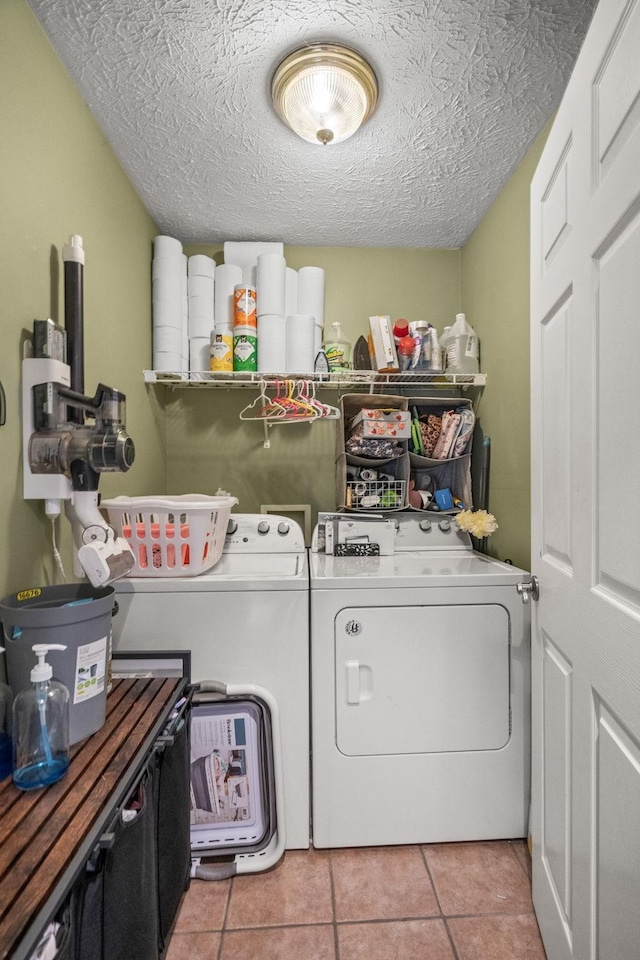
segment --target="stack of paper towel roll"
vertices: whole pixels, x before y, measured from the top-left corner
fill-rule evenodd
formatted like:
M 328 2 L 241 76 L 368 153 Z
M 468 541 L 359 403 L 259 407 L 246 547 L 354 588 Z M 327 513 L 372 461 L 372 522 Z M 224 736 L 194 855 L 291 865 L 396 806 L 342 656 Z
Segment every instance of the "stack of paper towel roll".
M 188 336 L 186 320 L 188 314 L 186 258 L 183 253 L 181 242 L 166 236 L 159 236 L 154 239 L 154 256 L 152 266 L 153 359 L 153 370 L 168 372 L 180 372 L 188 369 Z
M 214 324 L 215 263 L 211 257 L 198 255 L 188 258 L 184 255 L 181 242 L 169 236 L 159 236 L 154 239 L 154 254 L 152 266 L 153 366 L 154 371 L 185 374 L 190 370 L 195 378 L 205 376 L 210 369 L 210 339 Z
M 226 242 L 224 246 L 225 267 L 234 264 L 241 270 L 244 282 L 256 284 L 258 324 L 258 370 L 263 373 L 311 373 L 314 369 L 315 359 L 321 348 L 324 319 L 324 269 L 308 265 L 298 271 L 286 266 L 283 243 Z
M 210 355 L 211 335 L 214 325 L 215 263 L 213 259 L 203 255 L 194 255 L 188 259 L 188 302 L 189 316 L 188 320 L 189 338 L 189 370 L 197 375 L 210 371 Z

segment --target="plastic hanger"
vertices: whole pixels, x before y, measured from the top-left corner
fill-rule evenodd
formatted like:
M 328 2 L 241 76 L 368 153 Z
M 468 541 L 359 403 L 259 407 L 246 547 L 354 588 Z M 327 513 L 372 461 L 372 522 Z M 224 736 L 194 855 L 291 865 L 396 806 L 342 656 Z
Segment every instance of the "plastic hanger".
M 277 381 L 275 397 L 268 397 L 266 381 L 260 380 L 260 394 L 239 413 L 240 420 L 258 420 L 264 422 L 264 448 L 270 448 L 268 426 L 277 423 L 289 423 L 312 422 L 319 419 L 336 419 L 340 417 L 340 411 L 335 407 L 322 403 L 315 398 L 315 389 L 310 394 L 310 384 L 304 380 L 293 380 Z

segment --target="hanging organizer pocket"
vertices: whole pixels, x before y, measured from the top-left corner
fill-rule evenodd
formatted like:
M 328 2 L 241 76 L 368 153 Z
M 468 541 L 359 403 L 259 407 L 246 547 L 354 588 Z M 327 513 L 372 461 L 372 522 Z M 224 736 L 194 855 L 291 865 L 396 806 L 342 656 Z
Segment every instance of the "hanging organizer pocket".
M 156 769 L 158 882 L 159 944 L 162 952 L 168 934 L 177 913 L 182 896 L 189 884 L 190 866 L 190 833 L 189 810 L 190 801 L 189 730 L 189 713 L 179 715 L 173 732 L 160 738 L 159 743 L 160 748 Z
M 401 457 L 406 454 L 410 435 L 410 419 L 406 398 L 392 395 L 376 395 L 346 394 L 340 400 L 341 417 L 336 434 L 336 458 L 345 453 L 350 457 L 365 458 L 371 462 Z
M 407 498 L 409 475 L 409 464 L 407 456 L 390 460 L 376 461 L 374 465 L 368 460 L 343 454 L 338 457 L 336 464 L 336 502 L 339 509 L 375 512 L 378 513 L 402 510 L 407 504 Z
M 457 512 L 461 503 L 465 508 L 472 509 L 471 461 L 471 448 L 475 417 L 471 401 L 463 398 L 410 398 L 410 409 L 412 420 L 412 437 L 409 447 L 410 477 L 408 500 L 410 509 L 434 509 L 436 491 L 447 491 L 459 504 L 450 508 L 441 508 L 440 512 Z M 419 497 L 423 492 L 427 496 Z
M 104 960 L 158 960 L 158 903 L 155 894 L 158 882 L 154 790 L 154 778 L 150 772 L 156 761 L 153 756 L 146 771 L 124 804 L 115 826 L 113 846 L 107 851 L 104 872 Z
M 340 399 L 341 419 L 336 435 L 336 508 L 354 511 L 396 512 L 407 506 L 409 467 L 407 455 L 411 426 L 406 398 L 392 395 L 348 394 Z

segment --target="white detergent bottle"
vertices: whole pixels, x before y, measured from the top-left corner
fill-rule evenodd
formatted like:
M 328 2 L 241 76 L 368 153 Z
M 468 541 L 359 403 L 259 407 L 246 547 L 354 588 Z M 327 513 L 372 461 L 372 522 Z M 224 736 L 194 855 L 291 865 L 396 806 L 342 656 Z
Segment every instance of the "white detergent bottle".
M 459 312 L 452 327 L 444 332 L 441 342 L 446 351 L 446 372 L 452 374 L 476 374 L 479 370 L 479 340 L 473 329 L 466 320 L 465 314 Z
M 323 349 L 326 356 L 330 371 L 337 371 L 349 369 L 351 356 L 351 344 L 348 340 L 344 338 L 340 322 L 336 321 L 331 324 L 332 330 L 332 335 L 323 345 Z
M 66 773 L 69 763 L 69 693 L 65 685 L 52 679 L 52 667 L 45 659 L 49 650 L 65 650 L 66 646 L 58 644 L 35 644 L 32 648 L 38 660 L 30 675 L 32 687 L 17 694 L 12 708 L 13 732 L 13 779 L 16 786 L 23 790 L 32 790 L 53 784 Z

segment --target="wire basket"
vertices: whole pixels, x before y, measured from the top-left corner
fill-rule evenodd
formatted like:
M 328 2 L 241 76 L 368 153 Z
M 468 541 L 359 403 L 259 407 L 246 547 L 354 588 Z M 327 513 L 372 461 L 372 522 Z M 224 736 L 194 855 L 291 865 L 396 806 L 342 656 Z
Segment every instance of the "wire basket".
M 135 562 L 129 576 L 160 577 L 195 576 L 212 568 L 221 557 L 231 508 L 239 501 L 234 497 L 190 495 L 172 497 L 154 498 L 139 497 L 135 498 L 120 497 L 102 501 L 101 506 L 108 512 L 108 520 L 118 535 L 123 537 L 132 549 Z
M 398 510 L 405 506 L 406 481 L 377 481 L 369 482 L 357 481 L 347 481 L 345 502 L 348 509 L 377 510 Z

